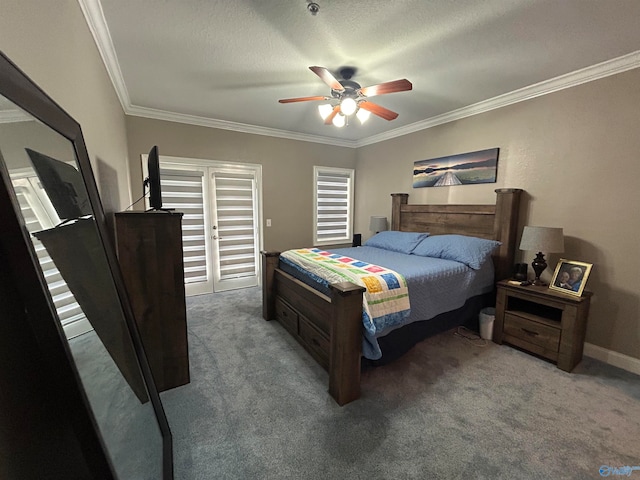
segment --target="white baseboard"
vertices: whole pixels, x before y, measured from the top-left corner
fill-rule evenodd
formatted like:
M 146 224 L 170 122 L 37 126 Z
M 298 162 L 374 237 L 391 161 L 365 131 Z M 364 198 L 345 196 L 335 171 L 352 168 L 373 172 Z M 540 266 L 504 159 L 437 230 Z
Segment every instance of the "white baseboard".
M 584 343 L 584 355 L 604 362 L 608 364 L 628 371 L 635 374 L 640 375 L 640 359 L 609 350 L 589 343 Z

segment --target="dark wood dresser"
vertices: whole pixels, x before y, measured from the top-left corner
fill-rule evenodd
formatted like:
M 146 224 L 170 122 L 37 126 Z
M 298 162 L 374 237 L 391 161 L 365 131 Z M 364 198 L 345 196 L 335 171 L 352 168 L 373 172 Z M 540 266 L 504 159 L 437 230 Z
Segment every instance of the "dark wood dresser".
M 141 212 L 132 211 L 116 213 L 114 221 L 117 253 L 124 281 L 150 366 L 158 391 L 162 391 L 189 383 L 190 379 L 189 369 L 182 241 L 182 213 L 161 211 Z

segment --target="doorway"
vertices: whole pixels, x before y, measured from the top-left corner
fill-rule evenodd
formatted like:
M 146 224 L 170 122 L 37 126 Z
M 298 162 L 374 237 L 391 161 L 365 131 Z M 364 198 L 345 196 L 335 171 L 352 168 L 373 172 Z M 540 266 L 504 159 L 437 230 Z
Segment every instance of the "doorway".
M 160 172 L 163 206 L 183 213 L 183 251 L 186 295 L 191 296 L 259 285 L 260 271 L 260 249 L 262 244 L 261 221 L 261 165 L 223 162 L 207 160 L 160 156 Z M 144 173 L 146 177 L 146 154 L 142 159 Z

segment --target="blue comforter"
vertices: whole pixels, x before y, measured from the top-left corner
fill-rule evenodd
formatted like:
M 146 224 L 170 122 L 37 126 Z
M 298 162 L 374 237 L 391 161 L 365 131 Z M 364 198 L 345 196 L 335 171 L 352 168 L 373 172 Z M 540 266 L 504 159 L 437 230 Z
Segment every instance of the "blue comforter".
M 407 282 L 411 312 L 407 319 L 397 322 L 383 320 L 375 324 L 374 332 L 366 328 L 363 340 L 363 356 L 373 360 L 381 359 L 382 353 L 376 339 L 408 323 L 430 319 L 442 313 L 460 308 L 471 297 L 489 292 L 493 289 L 494 273 L 493 265 L 490 259 L 480 270 L 473 270 L 464 264 L 450 260 L 399 253 L 374 247 L 363 247 L 331 249 L 331 252 L 385 267 L 402 274 Z

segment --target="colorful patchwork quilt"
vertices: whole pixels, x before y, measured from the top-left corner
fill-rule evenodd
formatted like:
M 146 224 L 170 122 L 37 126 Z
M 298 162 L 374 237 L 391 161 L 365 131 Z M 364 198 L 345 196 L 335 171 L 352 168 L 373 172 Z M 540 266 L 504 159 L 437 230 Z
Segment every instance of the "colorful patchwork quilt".
M 286 251 L 281 254 L 281 259 L 294 265 L 329 283 L 343 282 L 347 281 L 365 287 L 366 291 L 363 295 L 363 322 L 365 329 L 365 336 L 375 337 L 376 333 L 392 325 L 400 324 L 410 315 L 410 307 L 408 289 L 405 278 L 400 274 L 390 269 L 341 255 L 315 248 L 305 248 Z

